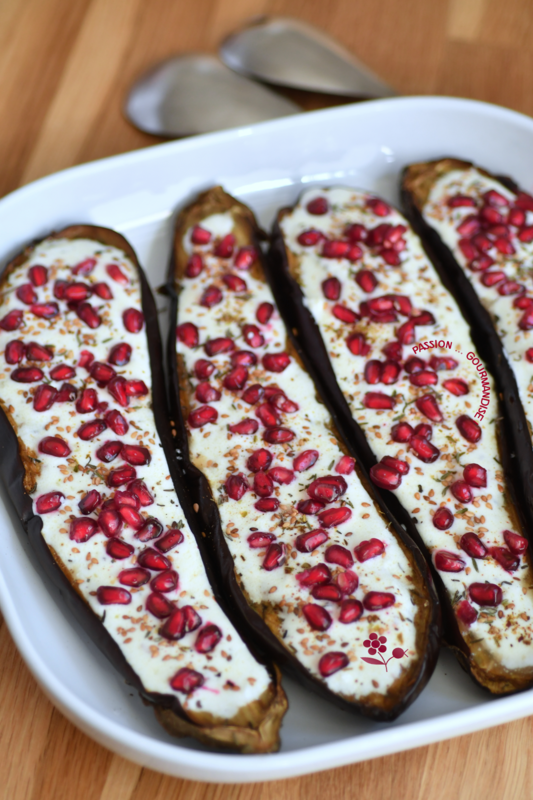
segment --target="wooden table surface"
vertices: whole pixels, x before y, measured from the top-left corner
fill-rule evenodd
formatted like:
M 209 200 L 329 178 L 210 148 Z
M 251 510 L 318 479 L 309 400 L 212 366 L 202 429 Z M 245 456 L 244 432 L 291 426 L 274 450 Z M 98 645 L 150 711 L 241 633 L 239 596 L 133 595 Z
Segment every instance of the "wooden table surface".
M 134 78 L 152 63 L 181 51 L 214 51 L 220 38 L 246 19 L 262 13 L 291 15 L 310 21 L 335 36 L 401 93 L 454 95 L 490 101 L 533 115 L 533 4 L 528 0 L 328 0 L 45 0 L 0 0 L 0 196 L 41 176 L 75 164 L 154 144 L 157 140 L 133 129 L 120 114 L 124 93 Z M 413 800 L 513 799 L 533 797 L 533 720 L 529 719 L 405 753 L 297 779 L 239 786 L 203 784 L 171 778 L 130 763 L 99 746 L 71 725 L 46 699 L 27 670 L 2 621 L 0 629 L 0 797 L 7 800 L 194 800 L 207 799 L 304 800 L 386 800 L 403 797 Z

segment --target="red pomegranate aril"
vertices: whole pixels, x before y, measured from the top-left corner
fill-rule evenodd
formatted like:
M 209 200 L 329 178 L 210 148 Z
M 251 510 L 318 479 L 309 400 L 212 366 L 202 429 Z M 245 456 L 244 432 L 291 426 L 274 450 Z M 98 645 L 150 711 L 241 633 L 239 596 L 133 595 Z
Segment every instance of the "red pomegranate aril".
M 70 402 L 75 400 L 77 395 L 77 389 L 71 384 L 67 383 L 63 383 L 61 387 L 56 396 L 55 402 L 59 403 L 66 402 Z
M 121 584 L 131 587 L 137 588 L 146 584 L 150 579 L 150 572 L 146 569 L 138 567 L 135 567 L 123 570 L 118 574 L 118 579 Z
M 71 450 L 67 443 L 62 439 L 58 437 L 47 436 L 40 441 L 38 448 L 39 452 L 56 457 L 64 458 L 71 454 Z
M 296 537 L 295 544 L 296 548 L 299 552 L 306 553 L 312 552 L 328 540 L 328 535 L 325 530 L 319 528 L 315 530 L 309 531 Z
M 70 524 L 69 531 L 69 539 L 77 543 L 84 543 L 97 533 L 99 526 L 96 520 L 86 517 L 79 517 L 73 519 Z
M 476 534 L 469 532 L 470 533 L 463 534 L 460 540 L 460 547 L 469 557 L 481 559 L 486 557 L 488 552 L 487 548 L 481 540 Z
M 489 250 L 493 245 L 492 241 L 489 237 L 482 233 L 479 233 L 472 238 L 472 242 L 479 251 L 485 252 Z
M 494 263 L 494 259 L 487 255 L 488 254 L 483 254 L 469 263 L 469 267 L 472 271 L 477 272 L 483 272 L 491 267 Z
M 122 436 L 126 434 L 129 428 L 129 423 L 118 410 L 114 409 L 115 410 L 108 411 L 105 415 L 105 420 L 107 424 L 117 435 Z
M 283 392 L 279 391 L 270 398 L 271 405 L 280 411 L 290 414 L 296 413 L 299 409 L 299 405 L 290 400 Z
M 495 190 L 489 190 L 482 195 L 486 203 L 490 205 L 501 206 L 508 206 L 510 201 L 501 194 Z
M 383 217 L 388 215 L 392 213 L 391 207 L 389 205 L 379 198 L 370 198 L 366 200 L 366 207 L 370 210 L 377 216 Z
M 398 471 L 402 475 L 408 474 L 410 467 L 408 463 L 400 459 L 390 456 L 385 456 L 381 459 L 380 464 L 390 467 Z
M 267 532 L 262 532 L 258 531 L 248 536 L 247 541 L 251 549 L 263 549 L 269 546 L 276 538 L 274 534 Z
M 376 384 L 380 382 L 382 374 L 382 363 L 378 360 L 372 359 L 367 362 L 365 366 L 364 374 L 365 380 L 368 384 Z
M 406 443 L 410 441 L 414 433 L 412 426 L 406 422 L 401 422 L 394 425 L 391 430 L 391 437 L 394 442 L 401 443 Z
M 96 591 L 96 595 L 98 600 L 101 605 L 112 605 L 117 604 L 126 605 L 130 603 L 132 599 L 130 592 L 119 587 L 109 586 L 99 586 Z
M 335 471 L 341 475 L 346 475 L 350 474 L 354 471 L 355 467 L 355 459 L 346 455 L 341 457 L 341 458 L 335 467 Z
M 30 342 L 26 347 L 26 359 L 34 361 L 42 361 L 47 362 L 53 359 L 54 353 L 53 348 L 44 346 L 36 342 Z
M 413 343 L 415 340 L 415 324 L 412 319 L 409 319 L 397 328 L 396 335 L 398 340 L 400 344 L 404 344 L 408 345 Z
M 188 419 L 188 423 L 191 428 L 200 428 L 207 424 L 214 424 L 218 417 L 218 412 L 212 407 L 208 405 L 203 405 L 190 412 Z
M 348 241 L 338 240 L 325 240 L 323 243 L 321 255 L 325 258 L 337 259 L 342 258 L 346 258 L 350 252 L 351 246 Z
M 270 427 L 274 426 L 278 423 L 280 415 L 276 409 L 268 403 L 264 403 L 259 405 L 255 411 L 256 415 L 266 427 Z
M 389 247 L 385 247 L 380 249 L 379 253 L 388 265 L 393 266 L 400 266 L 401 260 L 397 250 L 394 248 Z
M 31 383 L 36 382 L 42 379 L 44 375 L 43 371 L 39 368 L 35 367 L 21 367 L 14 369 L 10 376 L 13 381 L 23 383 Z
M 512 531 L 508 530 L 503 530 L 503 537 L 510 551 L 515 555 L 519 556 L 524 554 L 528 547 L 528 540 Z
M 354 333 L 349 336 L 346 340 L 347 347 L 353 355 L 359 355 L 363 356 L 368 354 L 371 348 L 369 344 L 366 343 L 366 337 L 361 333 Z
M 362 616 L 364 609 L 362 604 L 360 601 L 353 599 L 346 599 L 341 603 L 339 615 L 339 621 L 343 624 L 349 624 L 358 620 Z
M 188 347 L 192 348 L 197 346 L 199 342 L 199 332 L 197 326 L 190 322 L 186 322 L 177 326 L 176 331 L 177 339 Z
M 96 419 L 82 424 L 77 433 L 81 440 L 88 441 L 98 436 L 107 429 L 107 423 L 101 419 Z
M 208 244 L 211 239 L 211 233 L 207 229 L 203 228 L 199 225 L 195 225 L 192 230 L 191 235 L 191 240 L 193 244 L 202 245 Z
M 521 242 L 525 243 L 529 243 L 533 241 L 533 225 L 531 225 L 522 227 L 518 234 L 518 238 Z
M 216 245 L 214 249 L 214 256 L 221 258 L 228 258 L 232 256 L 234 250 L 235 244 L 235 237 L 231 232 L 222 238 Z
M 34 265 L 28 269 L 28 277 L 31 282 L 35 287 L 39 287 L 45 285 L 48 279 L 48 271 L 46 267 L 41 265 Z
M 135 530 L 140 530 L 143 526 L 145 521 L 143 516 L 137 511 L 135 509 L 128 506 L 121 506 L 119 509 L 119 513 L 124 523 Z
M 37 295 L 35 292 L 31 283 L 27 283 L 19 286 L 16 290 L 16 295 L 18 299 L 22 302 L 27 305 L 31 305 L 37 302 Z
M 271 479 L 276 483 L 284 485 L 288 485 L 293 481 L 294 477 L 294 472 L 287 468 L 280 466 L 276 466 L 269 470 L 268 474 Z
M 451 484 L 450 489 L 453 496 L 462 503 L 470 503 L 473 497 L 472 492 L 469 485 L 463 480 L 458 480 Z
M 237 423 L 228 425 L 230 432 L 242 435 L 252 435 L 256 433 L 259 427 L 259 423 L 255 420 L 251 418 L 246 418 Z
M 351 595 L 357 588 L 359 583 L 358 576 L 353 571 L 348 569 L 338 574 L 336 578 L 336 583 L 343 595 Z
M 135 538 L 142 542 L 147 542 L 159 537 L 163 531 L 163 527 L 159 520 L 155 518 L 147 518 L 142 528 L 135 533 Z M 183 535 L 182 533 L 179 541 L 183 541 Z M 163 550 L 163 552 L 167 552 L 162 548 L 157 548 Z M 159 546 L 157 542 L 155 546 Z M 177 538 L 179 531 L 176 535 Z
M 223 275 L 222 279 L 224 283 L 230 291 L 234 292 L 239 293 L 247 291 L 247 285 L 245 280 L 238 276 L 230 273 L 226 273 L 228 274 Z
M 137 445 L 123 444 L 121 452 L 121 457 L 128 463 L 134 466 L 143 466 L 149 464 L 151 460 L 151 452 L 145 447 Z
M 36 510 L 39 515 L 50 513 L 59 509 L 65 496 L 64 494 L 58 491 L 54 491 L 42 495 L 36 499 Z
M 390 409 L 394 408 L 395 400 L 393 397 L 380 392 L 368 392 L 364 395 L 363 404 L 366 408 L 375 409 Z
M 360 315 L 348 308 L 337 303 L 332 309 L 332 314 L 338 319 L 346 324 L 350 324 L 354 323 L 360 319 Z
M 88 257 L 81 262 L 71 268 L 71 272 L 75 275 L 81 274 L 86 276 L 92 272 L 97 263 L 96 259 L 92 257 Z
M 137 496 L 133 492 L 127 491 L 117 491 L 114 496 L 113 500 L 114 504 L 117 509 L 124 507 L 133 508 L 136 512 L 140 507 L 140 502 Z
M 69 285 L 69 281 L 59 279 L 54 282 L 54 286 L 53 293 L 54 297 L 61 300 L 65 298 L 65 293 L 66 287 Z
M 463 471 L 463 477 L 467 484 L 474 487 L 483 488 L 487 486 L 487 470 L 480 465 L 473 463 L 466 466 Z
M 111 538 L 119 535 L 122 529 L 123 522 L 121 516 L 118 511 L 112 508 L 103 508 L 100 512 L 98 518 L 99 526 L 106 537 Z
M 142 551 L 137 558 L 137 562 L 144 568 L 154 571 L 161 571 L 170 569 L 172 565 L 170 560 L 165 556 L 151 547 L 149 547 Z
M 106 485 L 110 488 L 116 488 L 130 482 L 136 478 L 136 471 L 133 466 L 127 465 L 111 470 L 108 475 L 106 481 Z
M 314 215 L 319 216 L 324 215 L 328 212 L 329 208 L 329 204 L 326 198 L 319 196 L 307 203 L 306 209 L 308 213 Z
M 383 223 L 368 231 L 366 242 L 368 246 L 375 247 L 384 243 L 388 234 L 393 230 L 393 226 L 387 223 Z
M 267 497 L 272 495 L 274 487 L 272 477 L 261 471 L 254 473 L 253 489 L 256 495 L 260 497 Z
M 436 373 L 431 370 L 424 369 L 413 373 L 410 377 L 410 383 L 414 386 L 418 387 L 422 387 L 430 385 L 434 385 L 438 383 L 438 377 Z
M 479 214 L 483 222 L 490 225 L 494 225 L 502 223 L 504 218 L 500 212 L 496 208 L 488 206 L 484 206 L 480 211 Z
M 64 364 L 60 364 L 53 367 L 50 371 L 49 376 L 52 380 L 59 381 L 69 380 L 75 377 L 76 373 L 75 369 L 72 367 Z
M 121 560 L 128 558 L 133 554 L 134 550 L 133 546 L 119 539 L 114 538 L 110 538 L 106 544 L 106 552 L 112 559 Z
M 183 609 L 178 608 L 173 611 L 159 631 L 160 635 L 166 639 L 175 641 L 181 639 L 187 633 L 186 626 L 186 617 Z M 179 688 L 181 684 L 181 675 L 187 675 L 191 674 L 199 676 L 200 681 L 195 685 L 202 685 L 204 681 L 203 677 L 198 673 L 186 668 L 182 668 L 171 681 L 172 688 L 188 693 L 194 689 L 191 689 L 187 692 L 185 688 Z
M 146 608 L 152 615 L 159 619 L 163 619 L 169 616 L 176 606 L 171 602 L 162 594 L 157 592 L 153 592 L 146 598 Z
M 258 307 L 256 313 L 256 318 L 260 324 L 265 325 L 268 323 L 274 311 L 274 305 L 268 302 L 262 302 Z
M 264 339 L 263 335 L 260 331 L 256 325 L 248 324 L 243 326 L 243 336 L 248 346 L 254 348 L 262 347 L 264 343 Z
M 472 443 L 476 443 L 480 440 L 482 433 L 481 429 L 478 423 L 467 415 L 460 415 L 456 421 L 456 425 L 461 435 L 468 441 Z
M 199 631 L 194 646 L 196 651 L 203 654 L 212 652 L 215 648 L 222 638 L 222 633 L 219 627 L 213 624 L 207 625 Z
M 148 388 L 145 383 L 145 382 L 139 379 L 133 379 L 129 380 L 126 380 L 124 386 L 124 390 L 127 397 L 138 397 L 147 395 L 149 392 Z
M 455 553 L 443 550 L 437 552 L 435 555 L 435 568 L 440 571 L 456 573 L 464 570 L 466 565 L 464 561 Z
M 433 525 L 439 530 L 445 530 L 449 529 L 452 525 L 454 521 L 454 517 L 452 512 L 446 507 L 439 507 L 435 512 L 432 519 Z
M 322 677 L 326 678 L 348 666 L 349 662 L 348 656 L 344 652 L 338 651 L 332 651 L 322 656 L 319 662 L 319 671 Z
M 373 539 L 361 541 L 354 549 L 354 553 L 358 561 L 361 563 L 378 556 L 385 552 L 385 546 L 383 542 L 376 538 L 371 538 Z
M 224 485 L 225 490 L 230 498 L 237 501 L 241 499 L 250 488 L 247 480 L 242 474 L 236 474 L 229 476 Z
M 305 618 L 308 623 L 313 630 L 324 631 L 330 627 L 333 621 L 328 611 L 321 606 L 314 604 L 307 604 L 303 606 L 302 611 Z
M 355 274 L 355 280 L 362 290 L 367 293 L 371 293 L 375 289 L 378 284 L 378 281 L 374 273 L 370 270 L 366 269 L 363 269 Z
M 533 304 L 533 298 L 529 297 L 525 295 L 520 295 L 513 300 L 513 307 L 518 308 L 522 310 L 529 309 Z
M 533 304 L 525 311 L 523 315 L 519 321 L 518 325 L 521 330 L 529 330 L 533 328 Z
M 198 380 L 204 380 L 210 377 L 216 369 L 215 365 L 211 362 L 205 359 L 198 359 L 194 365 L 194 373 Z
M 267 498 L 262 498 L 254 504 L 254 508 L 262 513 L 271 513 L 275 512 L 279 509 L 280 501 L 276 498 L 271 497 Z
M 101 319 L 95 308 L 89 302 L 81 302 L 76 308 L 76 314 L 89 328 L 94 329 L 98 328 L 101 323 Z
M 105 463 L 110 463 L 117 458 L 121 451 L 123 446 L 122 442 L 118 441 L 106 441 L 96 452 L 97 458 Z
M 389 466 L 380 462 L 370 468 L 370 477 L 374 484 L 383 489 L 394 490 L 400 485 L 402 476 L 395 467 Z
M 26 346 L 22 340 L 12 340 L 6 344 L 4 355 L 6 363 L 11 364 L 16 364 L 22 361 L 26 352 Z
M 381 591 L 369 591 L 363 599 L 363 606 L 368 611 L 375 611 L 384 609 L 393 606 L 395 603 L 395 596 L 393 593 Z
M 204 266 L 203 260 L 200 254 L 195 253 L 190 256 L 186 266 L 185 273 L 186 277 L 191 278 L 195 278 L 199 276 L 203 270 Z
M 115 370 L 109 365 L 102 362 L 94 361 L 91 366 L 90 376 L 98 383 L 105 386 L 110 380 L 116 376 Z
M 319 454 L 317 450 L 307 450 L 304 451 L 294 458 L 293 463 L 294 470 L 301 472 L 305 471 L 313 466 L 316 462 L 318 460 Z
M 248 246 L 239 248 L 234 260 L 234 265 L 237 269 L 248 270 L 258 258 L 258 252 L 254 247 Z
M 411 318 L 411 322 L 413 322 L 415 326 L 431 325 L 435 324 L 435 318 L 433 314 L 426 310 L 424 310 Z
M 329 480 L 328 481 L 328 476 L 325 478 L 319 478 L 313 481 L 307 488 L 307 492 L 312 499 L 327 503 L 333 502 L 339 498 L 342 495 L 346 489 L 339 485 Z
M 230 352 L 236 347 L 232 339 L 228 337 L 219 337 L 205 342 L 204 349 L 207 355 L 211 357 Z
M 509 225 L 520 228 L 525 224 L 526 216 L 524 210 L 516 207 L 513 207 L 509 210 L 506 222 Z
M 285 352 L 279 352 L 277 353 L 268 353 L 263 356 L 262 360 L 262 364 L 265 369 L 270 372 L 279 373 L 283 372 L 290 364 L 291 360 L 289 355 Z
M 325 552 L 325 560 L 329 563 L 334 563 L 348 570 L 354 564 L 353 558 L 350 552 L 347 548 L 340 545 L 334 544 L 327 548 Z
M 443 420 L 443 416 L 440 410 L 434 395 L 430 394 L 426 394 L 416 400 L 415 404 L 418 410 L 433 422 L 440 422 Z
M 42 384 L 38 386 L 33 398 L 33 409 L 38 412 L 43 412 L 50 409 L 56 400 L 58 392 L 54 387 L 46 384 Z
M 217 389 L 207 382 L 202 382 L 197 385 L 195 392 L 195 398 L 202 404 L 219 401 L 221 397 L 221 392 Z
M 99 297 L 104 300 L 112 300 L 114 296 L 110 288 L 106 282 L 100 282 L 92 285 L 92 289 L 93 293 Z
M 381 378 L 381 382 L 386 385 L 390 385 L 394 383 L 398 380 L 400 374 L 401 368 L 399 364 L 396 361 L 388 360 L 382 365 Z
M 324 584 L 314 586 L 311 592 L 312 597 L 317 600 L 328 601 L 338 603 L 342 600 L 342 592 L 336 584 Z
M 146 507 L 152 505 L 154 501 L 154 499 L 143 481 L 139 479 L 135 479 L 127 487 L 128 491 L 135 496 L 142 507 Z
M 501 271 L 489 271 L 484 273 L 481 279 L 482 284 L 489 288 L 497 284 L 505 279 L 505 273 Z
M 430 442 L 428 440 L 425 435 L 419 435 L 415 434 L 410 439 L 409 444 L 417 457 L 425 463 L 432 463 L 438 459 L 440 455 L 440 450 Z
M 97 508 L 101 501 L 101 496 L 99 492 L 95 489 L 91 490 L 79 501 L 78 506 L 79 510 L 84 514 L 90 514 Z
M 469 393 L 469 388 L 467 382 L 462 379 L 458 378 L 444 380 L 442 386 L 455 396 L 461 396 L 465 395 Z
M 69 283 L 65 286 L 63 295 L 65 300 L 72 303 L 78 303 L 86 300 L 92 295 L 92 287 L 82 282 L 72 282 L 74 283 Z
M 477 612 L 471 605 L 467 600 L 461 600 L 455 608 L 455 613 L 457 617 L 461 622 L 467 626 L 472 625 L 476 620 L 478 616 Z
M 179 670 L 170 681 L 171 688 L 186 695 L 192 694 L 196 689 L 201 687 L 205 682 L 204 676 L 200 673 L 189 668 L 184 667 Z M 165 638 L 180 638 L 178 637 L 167 637 Z M 167 636 L 163 632 L 162 635 Z
M 325 298 L 331 301 L 334 301 L 339 299 L 341 292 L 341 284 L 339 280 L 335 277 L 330 277 L 322 282 L 322 291 Z
M 317 244 L 325 238 L 323 233 L 314 229 L 310 229 L 305 231 L 298 235 L 297 240 L 299 244 L 305 247 L 313 246 Z
M 277 426 L 268 428 L 263 433 L 263 437 L 264 441 L 270 444 L 282 444 L 287 443 L 293 440 L 295 436 L 294 432 L 287 428 Z
M 478 233 L 481 227 L 480 221 L 477 215 L 468 214 L 458 226 L 456 231 L 463 237 L 471 237 Z M 461 242 L 468 241 L 468 239 L 462 239 L 459 244 L 461 247 Z M 465 252 L 465 257 L 469 258 L 469 257 Z
M 269 467 L 272 461 L 273 456 L 267 449 L 262 448 L 253 452 L 249 457 L 247 461 L 247 466 L 249 470 L 255 473 L 261 471 L 261 470 L 266 471 Z
M 324 510 L 318 514 L 318 519 L 322 527 L 327 528 L 338 526 L 348 521 L 352 515 L 352 511 L 346 506 L 344 507 L 338 507 Z
M 263 561 L 262 566 L 266 571 L 271 571 L 280 567 L 285 563 L 287 556 L 286 545 L 275 542 L 270 544 L 267 550 Z
M 308 515 L 312 515 L 316 514 L 320 511 L 325 508 L 325 503 L 310 499 L 308 500 L 302 500 L 297 503 L 297 509 L 301 514 Z
M 511 243 L 505 238 L 497 238 L 494 243 L 494 245 L 499 252 L 506 255 L 511 255 L 515 253 L 515 249 Z
M 511 573 L 517 570 L 520 565 L 520 558 L 511 552 L 511 550 L 506 547 L 491 547 L 489 553 L 499 563 L 502 568 Z
M 133 308 L 128 308 L 123 313 L 122 317 L 124 326 L 129 333 L 139 333 L 142 329 L 144 325 L 144 315 L 140 310 Z
M 21 325 L 23 317 L 23 311 L 19 309 L 14 309 L 0 319 L 0 328 L 6 331 L 10 332 L 19 328 Z
M 416 356 L 411 356 L 405 361 L 404 368 L 409 375 L 417 373 L 424 370 L 427 364 L 420 358 Z
M 200 305 L 207 308 L 211 308 L 218 304 L 222 301 L 223 297 L 222 291 L 215 285 L 211 285 L 206 288 L 203 293 L 199 301 Z
M 169 530 L 160 538 L 154 543 L 155 547 L 161 552 L 166 553 L 168 552 L 181 543 L 184 539 L 183 533 L 179 529 L 175 528 Z M 140 541 L 143 541 L 142 537 Z M 151 521 L 153 524 L 154 520 Z M 151 539 L 146 539 L 147 541 Z M 139 538 L 137 534 L 137 538 Z
M 331 583 L 331 573 L 329 568 L 325 563 L 320 563 L 311 568 L 306 569 L 302 572 L 297 574 L 296 577 L 300 584 L 304 586 L 313 586 L 327 584 Z
M 474 583 L 469 586 L 468 590 L 471 600 L 477 604 L 483 606 L 496 606 L 500 604 L 502 600 L 502 591 L 500 587 L 495 584 L 487 582 L 485 583 Z
M 202 623 L 202 620 L 200 616 L 191 605 L 182 606 L 182 610 L 185 622 L 184 628 L 186 633 L 192 632 L 198 628 L 199 628 Z
M 517 194 L 515 201 L 515 205 L 520 208 L 527 210 L 533 211 L 533 197 L 525 192 L 519 191 Z

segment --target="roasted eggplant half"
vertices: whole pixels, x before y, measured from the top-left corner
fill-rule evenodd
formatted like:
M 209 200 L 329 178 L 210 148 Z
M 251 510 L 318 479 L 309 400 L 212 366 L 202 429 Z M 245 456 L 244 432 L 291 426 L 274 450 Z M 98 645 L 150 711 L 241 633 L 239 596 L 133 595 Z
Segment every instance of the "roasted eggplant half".
M 279 747 L 279 727 L 287 706 L 277 669 L 258 655 L 236 629 L 213 582 L 193 509 L 175 465 L 165 390 L 157 315 L 153 297 L 130 244 L 114 230 L 75 224 L 29 247 L 5 268 L 1 280 L 0 319 L 0 349 L 3 362 L 0 378 L 1 475 L 43 570 L 49 575 L 80 623 L 123 676 L 153 705 L 159 722 L 173 735 L 194 737 L 207 745 L 245 752 L 269 752 Z
M 433 671 L 439 644 L 439 606 L 422 556 L 385 508 L 354 457 L 347 452 L 328 413 L 289 338 L 266 279 L 257 225 L 251 210 L 216 186 L 182 211 L 177 220 L 169 290 L 174 293 L 169 350 L 177 455 L 184 467 L 197 504 L 215 568 L 246 629 L 273 658 L 291 672 L 299 682 L 344 708 L 380 720 L 392 720 L 416 698 Z
M 446 639 L 477 683 L 498 694 L 525 688 L 533 683 L 532 621 L 533 595 L 531 563 L 498 438 L 499 407 L 493 381 L 476 353 L 468 326 L 451 294 L 447 291 L 405 218 L 385 201 L 365 191 L 342 187 L 306 191 L 294 208 L 281 211 L 274 231 L 271 259 L 274 286 L 288 325 L 295 331 L 303 359 L 316 380 L 354 454 L 359 454 L 376 486 L 382 490 L 392 510 L 426 551 L 446 614 Z

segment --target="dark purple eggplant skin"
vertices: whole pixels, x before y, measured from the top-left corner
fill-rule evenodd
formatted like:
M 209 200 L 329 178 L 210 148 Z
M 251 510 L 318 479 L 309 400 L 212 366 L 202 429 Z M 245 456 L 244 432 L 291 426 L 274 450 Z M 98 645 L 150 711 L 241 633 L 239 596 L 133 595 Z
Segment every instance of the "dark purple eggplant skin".
M 510 477 L 509 484 L 515 492 L 515 505 L 525 532 L 533 531 L 533 445 L 530 430 L 520 398 L 514 372 L 505 355 L 502 343 L 493 324 L 490 314 L 480 301 L 473 286 L 451 251 L 438 234 L 425 220 L 412 194 L 406 186 L 409 166 L 402 175 L 401 200 L 405 213 L 416 233 L 420 236 L 425 250 L 438 272 L 440 279 L 454 297 L 470 327 L 473 341 L 479 353 L 495 380 L 500 401 L 500 451 L 506 462 Z M 514 193 L 520 191 L 518 186 L 510 177 L 489 175 Z M 469 162 L 463 162 L 467 166 L 482 169 Z M 529 537 L 533 544 L 533 536 L 531 532 Z
M 75 590 L 55 560 L 42 535 L 42 518 L 34 514 L 32 499 L 24 490 L 25 471 L 20 455 L 17 437 L 6 415 L 0 407 L 0 476 L 20 520 L 22 530 L 18 530 L 19 535 L 28 540 L 36 556 L 40 567 L 51 581 L 58 595 L 79 624 L 128 684 L 136 689 L 147 704 L 170 711 L 190 725 L 194 725 L 175 696 L 151 692 L 145 689 L 139 677 L 128 663 L 118 645 L 102 624 L 101 619 Z M 157 429 L 166 457 L 174 488 L 199 549 L 214 596 L 230 620 L 235 624 L 234 615 L 217 585 L 190 497 L 175 459 L 173 438 L 169 422 L 161 338 L 155 301 L 147 280 L 133 249 L 126 239 L 113 230 L 97 226 L 77 224 L 49 235 L 58 238 L 87 238 L 122 249 L 137 268 L 141 286 L 141 295 L 151 367 L 152 406 Z M 275 685 L 279 683 L 272 666 L 252 644 L 247 643 L 252 653 L 261 663 L 265 663 Z M 5 272 L 15 267 L 25 259 L 25 250 L 8 264 L 0 276 L 0 282 Z M 212 749 L 221 749 L 214 745 Z
M 333 417 L 346 446 L 359 461 L 368 475 L 371 467 L 376 464 L 377 460 L 367 441 L 364 433 L 352 415 L 348 404 L 338 384 L 318 326 L 303 301 L 303 294 L 299 285 L 289 271 L 287 254 L 281 228 L 277 220 L 273 227 L 268 263 L 268 278 L 279 308 L 293 337 L 300 355 L 317 386 L 325 403 Z M 486 691 L 491 691 L 476 679 L 470 668 L 470 651 L 459 629 L 449 596 L 409 512 L 392 492 L 375 488 L 389 512 L 403 527 L 398 526 L 405 540 L 408 536 L 417 546 L 417 551 L 423 553 L 436 587 L 442 611 L 444 643 L 453 650 L 460 664 L 476 683 Z M 508 459 L 502 465 L 508 481 Z M 500 439 L 504 438 L 504 432 L 500 425 L 498 432 Z M 518 691 L 514 689 L 501 693 L 509 694 Z
M 431 677 L 437 662 L 441 639 L 441 607 L 432 579 L 423 556 L 392 515 L 370 481 L 366 487 L 394 528 L 396 534 L 410 552 L 427 588 L 431 610 L 426 651 L 417 678 L 394 707 L 389 711 L 349 701 L 332 692 L 319 680 L 306 670 L 300 662 L 279 641 L 257 612 L 249 605 L 236 580 L 234 562 L 223 534 L 219 512 L 206 477 L 190 460 L 187 434 L 180 403 L 180 387 L 177 365 L 175 332 L 178 321 L 178 290 L 176 283 L 176 261 L 174 247 L 169 269 L 167 293 L 170 298 L 170 331 L 167 350 L 167 368 L 169 379 L 169 395 L 175 439 L 176 458 L 182 466 L 191 493 L 198 507 L 213 565 L 226 597 L 240 617 L 240 629 L 253 638 L 266 656 L 269 655 L 286 673 L 309 690 L 320 695 L 343 710 L 383 722 L 393 721 L 416 699 Z M 251 244 L 256 247 L 266 277 L 275 295 L 275 277 L 270 272 L 268 259 L 263 255 L 260 242 L 264 237 L 253 221 L 251 225 Z M 293 344 L 300 355 L 300 350 L 286 319 L 287 329 Z M 281 313 L 280 297 L 275 298 Z M 314 378 L 313 373 L 306 362 L 306 367 Z M 337 425 L 337 418 L 333 413 L 333 421 Z

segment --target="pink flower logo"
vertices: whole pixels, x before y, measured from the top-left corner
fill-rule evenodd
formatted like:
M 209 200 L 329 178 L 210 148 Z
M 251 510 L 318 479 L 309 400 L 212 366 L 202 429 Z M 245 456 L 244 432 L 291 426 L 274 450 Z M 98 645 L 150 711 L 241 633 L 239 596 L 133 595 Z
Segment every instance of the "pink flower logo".
M 407 651 L 401 648 L 394 648 L 390 657 L 386 661 L 383 655 L 387 650 L 386 643 L 388 639 L 384 636 L 379 636 L 375 633 L 371 633 L 368 639 L 363 642 L 364 647 L 366 647 L 370 656 L 374 656 L 377 652 L 379 659 L 377 658 L 361 657 L 364 662 L 376 665 L 384 665 L 387 672 L 388 670 L 387 665 L 392 658 L 400 659 L 406 655 Z

